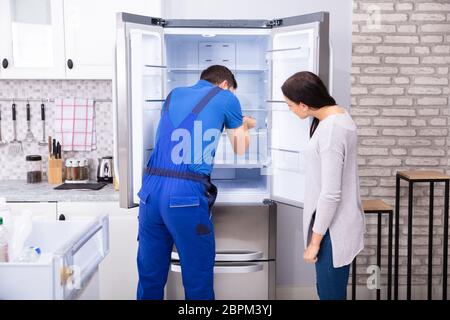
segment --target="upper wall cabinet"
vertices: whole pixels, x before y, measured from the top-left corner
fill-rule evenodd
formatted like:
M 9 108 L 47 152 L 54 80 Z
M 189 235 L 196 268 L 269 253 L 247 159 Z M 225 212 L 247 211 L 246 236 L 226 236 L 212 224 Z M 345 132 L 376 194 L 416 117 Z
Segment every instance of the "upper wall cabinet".
M 117 12 L 126 12 L 144 15 L 160 15 L 160 0 L 131 0 L 126 1 L 122 0 L 64 0 L 64 14 L 65 36 L 66 60 L 66 72 L 67 78 L 86 79 L 86 78 L 97 79 L 111 79 L 113 73 L 116 15 Z
M 0 57 L 0 78 L 19 79 L 112 79 L 113 72 L 116 12 L 126 12 L 144 15 L 161 16 L 161 0 L 11 0 L 0 0 Z
M 65 77 L 64 56 L 64 36 L 63 5 L 62 0 L 0 0 L 0 77 L 5 78 L 40 78 L 44 79 Z

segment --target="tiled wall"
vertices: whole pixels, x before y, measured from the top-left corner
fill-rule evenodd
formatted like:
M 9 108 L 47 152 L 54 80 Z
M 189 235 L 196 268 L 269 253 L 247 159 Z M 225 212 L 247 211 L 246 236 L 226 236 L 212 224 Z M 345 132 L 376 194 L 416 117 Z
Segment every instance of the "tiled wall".
M 398 170 L 417 169 L 430 169 L 450 173 L 449 162 L 450 148 L 449 127 L 450 6 L 450 0 L 382 1 L 370 1 L 354 0 L 353 32 L 352 97 L 351 112 L 359 127 L 359 160 L 363 198 L 382 198 L 394 205 L 395 187 L 395 175 Z M 415 186 L 413 241 L 413 283 L 424 288 L 427 278 L 428 225 L 428 186 Z M 433 282 L 437 291 L 440 287 L 442 271 L 443 191 L 440 187 L 436 192 L 434 219 L 434 255 Z M 376 221 L 373 217 L 369 222 L 366 240 L 368 246 L 359 259 L 360 263 L 360 274 L 366 274 L 366 266 L 376 262 Z M 406 212 L 407 196 L 403 187 L 402 194 L 400 257 L 400 283 L 404 284 L 406 280 Z M 387 264 L 386 247 L 383 247 L 383 265 Z M 387 243 L 387 229 L 383 228 L 383 243 Z M 367 280 L 367 276 L 359 279 L 362 285 Z
M 12 140 L 13 134 L 13 127 L 11 117 L 11 102 L 2 101 L 1 98 L 52 99 L 56 97 L 70 97 L 91 98 L 109 102 L 96 102 L 97 150 L 90 152 L 65 152 L 62 158 L 75 157 L 87 157 L 90 161 L 90 171 L 91 179 L 96 179 L 97 158 L 108 155 L 113 155 L 113 146 L 112 105 L 111 99 L 112 95 L 111 81 L 75 80 L 0 80 L 0 107 L 2 115 L 2 134 L 4 139 L 8 141 Z M 36 143 L 31 145 L 23 142 L 23 153 L 15 156 L 10 155 L 8 145 L 0 148 L 0 180 L 7 180 L 26 179 L 25 154 L 41 154 L 45 161 L 47 153 L 47 147 L 40 147 Z M 30 102 L 31 108 L 31 126 L 33 134 L 40 140 L 42 136 L 42 127 L 40 115 L 40 102 Z M 18 134 L 18 140 L 24 140 L 27 130 L 25 102 L 16 102 Z M 54 105 L 46 102 L 46 135 L 54 135 L 53 127 L 54 121 Z M 43 166 L 46 171 L 46 160 Z

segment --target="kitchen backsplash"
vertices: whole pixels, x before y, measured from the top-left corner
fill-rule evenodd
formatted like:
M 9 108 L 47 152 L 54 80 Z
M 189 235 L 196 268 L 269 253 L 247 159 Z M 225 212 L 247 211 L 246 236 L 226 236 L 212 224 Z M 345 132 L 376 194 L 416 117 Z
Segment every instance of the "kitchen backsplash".
M 81 157 L 88 158 L 90 163 L 90 178 L 95 181 L 98 158 L 108 155 L 113 155 L 113 140 L 112 89 L 112 82 L 107 80 L 0 80 L 0 107 L 2 118 L 2 135 L 4 140 L 11 141 L 13 137 L 13 126 L 11 112 L 11 102 L 1 100 L 10 98 L 31 99 L 53 99 L 57 97 L 68 97 L 91 98 L 95 100 L 96 115 L 97 149 L 90 152 L 63 152 L 63 160 L 72 157 Z M 22 141 L 23 149 L 22 155 L 11 156 L 8 151 L 8 145 L 0 147 L 0 180 L 26 180 L 26 167 L 25 156 L 29 154 L 39 154 L 43 156 L 43 171 L 47 172 L 47 158 L 48 148 L 40 146 L 36 143 L 30 145 Z M 42 126 L 40 114 L 40 108 L 41 102 L 31 101 L 31 129 L 34 135 L 38 140 L 42 138 Z M 27 132 L 26 111 L 26 102 L 16 102 L 17 117 L 18 139 L 23 140 Z M 46 135 L 54 136 L 54 102 L 46 102 Z

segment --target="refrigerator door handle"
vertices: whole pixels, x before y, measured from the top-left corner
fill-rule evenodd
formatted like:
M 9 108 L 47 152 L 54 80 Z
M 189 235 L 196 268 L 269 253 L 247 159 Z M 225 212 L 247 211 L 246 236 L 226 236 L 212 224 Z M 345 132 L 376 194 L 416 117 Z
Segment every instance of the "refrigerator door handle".
M 214 274 L 238 274 L 253 273 L 258 272 L 263 270 L 264 268 L 263 264 L 259 263 L 240 263 L 220 264 L 216 264 L 214 267 Z M 181 265 L 174 261 L 171 265 L 171 271 L 178 273 L 181 273 Z
M 218 251 L 220 252 L 216 252 L 215 261 L 226 262 L 248 261 L 252 261 L 262 259 L 263 255 L 263 251 Z M 171 255 L 172 260 L 180 260 L 178 253 L 178 252 L 173 251 Z

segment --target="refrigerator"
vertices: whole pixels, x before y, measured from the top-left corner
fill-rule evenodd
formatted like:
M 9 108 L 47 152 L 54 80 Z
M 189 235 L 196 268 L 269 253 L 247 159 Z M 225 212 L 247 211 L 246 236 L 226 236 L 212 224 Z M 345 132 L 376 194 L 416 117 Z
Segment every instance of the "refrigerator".
M 250 148 L 244 155 L 236 156 L 225 132 L 221 136 L 216 151 L 212 181 L 218 188 L 218 197 L 212 214 L 216 236 L 215 290 L 217 299 L 273 299 L 275 295 L 276 225 L 279 203 L 301 209 L 304 195 L 304 152 L 309 136 L 309 120 L 301 120 L 288 110 L 280 88 L 284 81 L 294 73 L 306 70 L 318 74 L 327 86 L 331 83 L 331 59 L 329 39 L 329 12 L 318 12 L 305 15 L 269 20 L 170 20 L 118 12 L 116 28 L 115 74 L 113 84 L 115 139 L 115 165 L 119 183 L 120 207 L 129 208 L 139 205 L 138 191 L 141 185 L 142 173 L 154 148 L 156 132 L 165 98 L 173 88 L 193 85 L 199 80 L 201 71 L 213 64 L 225 65 L 235 74 L 238 85 L 237 95 L 242 107 L 243 114 L 256 118 L 258 126 L 250 131 Z M 175 248 L 166 292 L 169 299 L 182 298 L 179 258 Z

